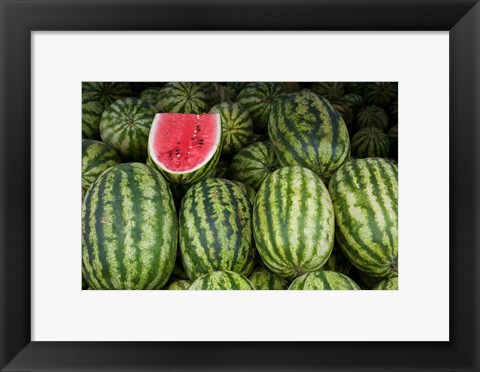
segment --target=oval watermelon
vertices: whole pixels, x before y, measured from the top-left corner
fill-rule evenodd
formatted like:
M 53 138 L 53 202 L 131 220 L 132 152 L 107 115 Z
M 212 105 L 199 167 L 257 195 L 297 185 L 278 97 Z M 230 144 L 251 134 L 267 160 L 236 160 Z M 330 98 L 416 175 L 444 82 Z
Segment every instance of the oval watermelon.
M 254 236 L 257 249 L 265 265 L 274 273 L 285 278 L 294 278 L 305 273 L 319 270 L 328 259 L 332 251 L 334 234 L 334 214 L 331 200 L 326 187 L 317 175 L 308 169 L 300 167 L 285 167 L 273 172 L 263 183 L 257 193 L 254 206 L 253 216 Z
M 159 289 L 166 283 L 172 272 L 175 263 L 177 243 L 177 219 L 172 197 L 167 185 L 159 173 L 144 164 L 136 163 L 128 163 L 115 166 L 103 172 L 88 190 L 83 201 L 82 216 L 82 243 L 83 247 L 82 262 L 86 281 L 92 289 Z
M 271 142 L 280 164 L 284 166 L 292 166 L 297 165 L 308 168 L 316 173 L 324 180 L 328 180 L 336 169 L 349 159 L 350 153 L 350 144 L 348 131 L 344 120 L 335 108 L 325 99 L 310 91 L 303 90 L 296 93 L 286 95 L 274 102 L 270 117 L 268 129 Z
M 352 264 L 368 276 L 383 278 L 397 276 L 398 268 L 398 168 L 393 162 L 380 158 L 369 158 L 365 159 L 354 159 L 344 165 L 335 173 L 330 182 L 329 189 L 335 211 L 336 227 L 336 238 L 343 252 Z
M 201 181 L 192 186 L 184 196 L 179 212 L 180 229 L 179 234 L 180 249 L 183 266 L 189 278 L 193 280 L 206 273 L 221 270 L 228 270 L 248 275 L 254 265 L 255 253 L 252 236 L 251 215 L 252 207 L 244 190 L 230 181 L 223 179 L 210 178 Z

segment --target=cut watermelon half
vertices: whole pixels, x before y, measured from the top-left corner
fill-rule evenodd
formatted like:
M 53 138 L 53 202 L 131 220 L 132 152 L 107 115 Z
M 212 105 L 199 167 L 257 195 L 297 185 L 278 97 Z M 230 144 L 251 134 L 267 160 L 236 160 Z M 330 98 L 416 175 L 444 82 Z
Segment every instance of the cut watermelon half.
M 221 151 L 222 133 L 220 114 L 192 114 L 170 113 L 158 113 L 154 118 L 150 131 L 148 146 L 149 163 L 161 171 L 169 183 L 177 183 L 190 184 L 207 177 L 215 168 Z

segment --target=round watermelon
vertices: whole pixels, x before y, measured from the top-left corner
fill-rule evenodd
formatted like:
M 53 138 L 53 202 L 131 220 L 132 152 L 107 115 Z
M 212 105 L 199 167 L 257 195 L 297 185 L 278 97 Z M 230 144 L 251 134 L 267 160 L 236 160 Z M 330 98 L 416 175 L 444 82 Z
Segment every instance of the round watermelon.
M 107 108 L 110 104 L 119 99 L 133 95 L 129 84 L 120 82 L 82 82 L 82 102 L 96 101 L 102 104 L 103 109 Z
M 155 106 L 159 99 L 160 94 L 162 87 L 154 86 L 145 89 L 139 93 L 138 98 L 149 103 L 154 106 Z
M 228 271 L 216 271 L 211 273 L 203 275 L 198 278 L 190 285 L 189 290 L 253 290 L 255 289 L 248 279 L 244 276 L 240 274 L 234 272 Z
M 169 279 L 175 263 L 177 244 L 177 218 L 171 193 L 166 183 L 160 174 L 143 163 L 127 163 L 112 167 L 101 174 L 88 190 L 83 201 L 82 214 L 82 263 L 86 281 L 92 289 L 160 289 Z
M 147 157 L 147 147 L 149 131 L 156 113 L 155 107 L 144 101 L 137 98 L 127 97 L 116 101 L 106 108 L 102 115 L 100 125 L 100 133 L 102 141 L 114 148 L 121 157 L 123 161 L 145 162 Z
M 150 132 L 148 142 L 148 158 L 147 163 L 161 172 L 165 179 L 171 184 L 191 185 L 205 178 L 212 176 L 215 171 L 222 150 L 222 131 L 219 114 L 195 114 L 161 113 L 155 116 Z
M 388 156 L 390 149 L 390 145 L 389 138 L 385 132 L 375 127 L 368 127 L 359 130 L 352 138 L 351 144 L 352 148 L 352 155 L 358 158 L 379 157 L 384 157 Z
M 290 286 L 288 290 L 360 290 L 359 286 L 350 278 L 340 273 L 331 271 L 322 271 L 324 270 L 305 274 L 295 279 Z
M 274 102 L 284 94 L 284 92 L 280 83 L 250 83 L 238 93 L 237 101 L 249 111 L 254 123 L 255 133 L 262 133 L 266 132 L 270 113 Z
M 380 158 L 368 158 L 366 159 L 354 159 L 344 165 L 334 174 L 329 184 L 329 189 L 335 211 L 336 229 L 336 239 L 343 252 L 349 260 L 358 270 L 371 277 L 386 278 L 397 276 L 398 268 L 398 168 L 393 162 Z
M 270 139 L 277 157 L 282 166 L 293 166 L 297 165 L 308 168 L 316 173 L 324 180 L 328 180 L 331 176 L 350 156 L 350 144 L 348 131 L 345 122 L 337 110 L 325 99 L 310 91 L 304 90 L 286 95 L 274 102 L 270 117 L 268 129 Z
M 398 83 L 394 82 L 371 82 L 365 84 L 364 96 L 367 104 L 379 106 L 383 108 L 387 108 L 392 101 L 398 96 Z
M 235 153 L 253 141 L 254 134 L 253 131 L 253 122 L 247 109 L 237 103 L 229 102 L 223 102 L 213 106 L 208 113 L 216 113 L 220 114 L 222 129 L 222 138 L 223 142 L 222 153 L 224 155 L 230 155 Z
M 388 127 L 388 117 L 384 109 L 377 106 L 367 106 L 362 109 L 357 113 L 356 118 L 356 126 L 357 130 L 369 127 L 374 127 L 386 131 Z
M 309 169 L 296 166 L 281 168 L 271 174 L 263 183 L 257 193 L 254 205 L 253 216 L 254 237 L 257 249 L 265 265 L 273 272 L 279 276 L 292 279 L 305 273 L 319 270 L 328 259 L 332 251 L 334 234 L 334 214 L 331 200 L 327 189 L 319 177 Z
M 255 248 L 253 243 L 251 219 L 252 207 L 244 190 L 236 184 L 224 179 L 209 178 L 201 181 L 192 186 L 185 195 L 182 201 L 179 213 L 179 238 L 181 256 L 184 268 L 189 278 L 193 280 L 206 273 L 221 270 L 226 270 L 248 275 L 253 267 L 255 258 Z
M 209 108 L 209 103 L 207 95 L 198 84 L 187 82 L 171 82 L 164 86 L 159 94 L 159 98 L 156 106 L 160 113 L 182 113 L 199 114 L 206 113 Z
M 256 142 L 244 148 L 233 156 L 230 167 L 232 178 L 251 186 L 256 190 L 258 189 L 267 176 L 280 167 L 279 165 L 274 151 L 272 145 L 268 142 Z

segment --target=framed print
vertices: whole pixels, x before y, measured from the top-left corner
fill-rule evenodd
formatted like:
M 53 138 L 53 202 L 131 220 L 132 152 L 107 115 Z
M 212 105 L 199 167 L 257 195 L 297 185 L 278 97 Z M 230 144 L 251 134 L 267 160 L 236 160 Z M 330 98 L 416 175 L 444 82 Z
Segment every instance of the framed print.
M 326 370 L 479 370 L 479 247 L 478 242 L 480 7 L 477 1 L 307 1 L 83 1 L 1 1 L 1 168 L 0 367 L 2 371 L 79 370 Z M 283 168 L 268 167 L 271 174 L 247 188 L 243 183 L 235 184 L 244 168 L 231 165 L 242 146 L 224 135 L 227 123 L 245 107 L 252 118 L 241 122 L 252 143 L 269 145 Z M 274 278 L 281 289 L 377 289 L 381 278 L 392 291 L 156 291 L 172 287 L 203 289 L 257 288 L 259 272 Z M 302 227 L 311 234 L 321 236 L 321 245 L 311 243 L 309 234 L 296 234 L 300 214 L 282 233 L 267 222 L 282 216 L 281 209 L 300 209 L 317 228 Z M 368 162 L 372 183 L 361 183 L 359 200 L 342 193 L 341 170 L 350 176 Z M 322 120 L 322 137 L 336 142 L 329 153 L 322 141 L 311 146 L 303 136 L 314 109 Z M 87 152 L 103 151 L 108 167 L 80 187 Z M 341 274 L 320 270 L 334 248 L 332 235 L 354 270 Z M 136 134 L 127 144 L 108 132 L 113 128 L 145 125 L 150 133 Z M 368 260 L 387 258 L 387 265 L 374 266 L 354 249 L 355 230 L 362 231 L 363 251 L 377 247 Z M 250 107 L 261 91 L 272 96 L 266 120 Z M 341 197 L 353 204 L 349 227 L 342 230 Z M 290 167 L 297 139 L 301 142 L 303 169 Z M 358 217 L 371 204 L 383 212 L 370 216 L 366 227 Z M 328 174 L 325 158 L 335 153 L 341 164 Z M 199 251 L 197 241 L 217 241 L 214 251 Z M 192 109 L 172 108 L 184 92 Z M 236 207 L 217 216 L 214 212 L 219 201 Z M 327 214 L 305 201 L 325 199 Z M 388 193 L 377 194 L 379 173 L 388 185 Z M 282 150 L 284 132 L 294 130 L 288 150 Z M 226 177 L 218 165 L 225 160 L 236 176 Z M 161 257 L 149 246 L 159 241 L 168 254 Z M 323 158 L 318 162 L 304 160 L 321 147 Z M 161 269 L 152 274 L 147 269 L 154 260 L 161 260 Z M 272 190 L 289 189 L 272 205 Z M 287 123 L 294 114 L 305 116 L 289 130 Z M 367 244 L 365 229 L 371 229 L 382 225 Z M 376 147 L 361 145 L 375 131 Z M 226 255 L 223 246 L 236 246 L 235 258 Z M 114 218 L 110 208 L 117 208 L 129 218 Z M 157 203 L 159 215 L 139 204 Z M 134 239 L 141 250 L 133 252 L 125 242 Z M 233 233 L 218 229 L 225 223 L 238 229 Z M 377 236 L 389 249 L 378 253 Z M 212 237 L 198 226 L 215 226 Z M 115 244 L 127 247 L 121 254 L 111 249 Z M 251 213 L 253 232 L 244 227 Z M 253 241 L 259 258 L 249 254 Z M 142 291 L 113 291 L 109 289 L 149 289 Z M 342 159 L 350 150 L 355 160 Z M 215 169 L 217 181 L 206 177 Z M 367 104 L 355 106 L 356 99 L 364 99 Z M 162 232 L 147 226 L 162 225 Z M 399 143 L 397 157 L 392 144 Z

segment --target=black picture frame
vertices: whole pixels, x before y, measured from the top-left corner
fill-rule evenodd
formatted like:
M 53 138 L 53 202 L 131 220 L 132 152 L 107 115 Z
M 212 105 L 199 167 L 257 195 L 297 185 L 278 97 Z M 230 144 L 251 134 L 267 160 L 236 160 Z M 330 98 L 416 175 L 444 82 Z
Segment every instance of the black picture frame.
M 255 370 L 288 371 L 401 371 L 480 371 L 479 318 L 479 198 L 480 50 L 480 6 L 477 0 L 335 0 L 262 0 L 258 1 L 242 0 L 205 1 L 201 0 L 162 1 L 146 0 L 93 1 L 89 0 L 0 0 L 1 51 L 0 92 L 0 340 L 0 370 L 5 371 L 158 371 L 222 370 L 251 371 Z M 31 128 L 31 31 L 93 30 L 97 31 L 142 30 L 383 30 L 449 31 L 450 49 L 450 290 L 450 342 L 445 342 L 207 342 L 31 342 L 31 321 L 30 263 L 31 247 Z M 436 270 L 425 262 L 425 276 L 435 285 Z M 425 140 L 434 140 L 435 123 L 431 123 L 433 137 Z

